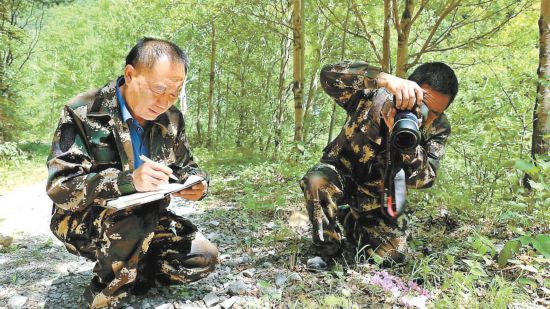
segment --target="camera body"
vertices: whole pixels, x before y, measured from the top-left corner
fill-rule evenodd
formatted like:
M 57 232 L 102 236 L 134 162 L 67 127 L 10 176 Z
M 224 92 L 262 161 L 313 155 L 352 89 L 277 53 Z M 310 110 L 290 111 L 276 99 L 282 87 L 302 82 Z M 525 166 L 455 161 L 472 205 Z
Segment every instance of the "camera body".
M 400 151 L 412 149 L 417 147 L 421 141 L 421 133 L 420 129 L 421 123 L 426 121 L 428 109 L 424 104 L 419 107 L 415 104 L 412 110 L 397 110 L 394 119 L 394 123 L 390 137 L 390 144 L 396 149 Z

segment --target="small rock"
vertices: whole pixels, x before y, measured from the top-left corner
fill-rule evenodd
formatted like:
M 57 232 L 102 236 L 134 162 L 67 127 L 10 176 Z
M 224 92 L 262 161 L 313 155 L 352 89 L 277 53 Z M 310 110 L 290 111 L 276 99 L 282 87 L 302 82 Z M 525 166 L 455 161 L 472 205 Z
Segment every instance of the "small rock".
M 288 275 L 287 280 L 290 282 L 297 282 L 302 281 L 302 279 L 300 275 L 297 273 L 293 272 Z
M 155 309 L 174 309 L 174 308 L 173 304 L 169 303 L 165 303 L 167 304 L 162 304 L 158 306 L 155 307 Z
M 309 259 L 308 258 L 307 264 L 307 268 L 310 270 L 323 270 L 327 269 L 327 263 L 320 257 L 316 256 L 316 257 Z
M 278 272 L 276 275 L 275 279 L 275 283 L 278 287 L 282 287 L 286 282 L 287 281 L 287 277 L 281 272 Z
M 214 293 L 209 293 L 204 296 L 203 300 L 205 303 L 207 307 L 211 307 L 219 303 L 220 302 L 220 298 Z
M 10 247 L 13 241 L 13 238 L 9 236 L 5 236 L 1 234 L 0 235 L 0 245 L 6 248 Z
M 262 265 L 263 268 L 270 268 L 274 265 L 272 263 L 268 262 L 264 262 Z
M 270 222 L 266 224 L 266 228 L 267 230 L 271 230 L 275 227 L 275 223 L 274 222 Z
M 24 306 L 28 299 L 27 297 L 20 295 L 13 295 L 8 301 L 7 308 L 12 309 L 20 309 Z
M 232 266 L 232 267 L 244 264 L 249 264 L 253 261 L 252 260 L 249 256 L 242 256 L 240 257 L 236 257 L 235 259 L 231 259 L 224 262 L 225 265 Z
M 235 282 L 230 283 L 227 290 L 229 295 L 233 296 L 240 295 L 244 295 L 248 289 L 248 288 L 244 283 L 239 281 L 235 281 Z
M 208 224 L 215 226 L 219 226 L 220 223 L 218 221 L 214 220 L 211 221 L 207 223 L 210 223 Z
M 232 307 L 237 301 L 241 297 L 234 296 L 228 299 L 227 299 L 221 303 L 221 307 L 225 309 L 228 309 Z
M 242 273 L 244 277 L 252 278 L 253 276 L 254 275 L 252 270 L 246 269 L 248 270 L 244 270 Z

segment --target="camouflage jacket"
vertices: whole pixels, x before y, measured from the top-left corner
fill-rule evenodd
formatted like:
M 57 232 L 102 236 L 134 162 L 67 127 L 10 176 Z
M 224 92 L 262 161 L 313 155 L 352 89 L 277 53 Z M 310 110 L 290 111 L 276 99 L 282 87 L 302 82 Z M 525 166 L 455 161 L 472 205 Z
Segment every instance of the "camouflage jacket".
M 325 148 L 321 161 L 333 165 L 346 176 L 351 178 L 356 184 L 361 206 L 364 211 L 377 208 L 384 175 L 386 145 L 380 128 L 381 122 L 381 112 L 387 112 L 392 105 L 393 96 L 384 88 L 375 89 L 374 79 L 381 70 L 371 66 L 364 62 L 345 62 L 324 66 L 320 76 L 321 84 L 326 93 L 333 97 L 338 105 L 345 109 L 347 113 L 347 118 L 343 128 L 338 136 Z M 444 146 L 451 129 L 446 117 L 443 113 L 428 126 L 421 126 L 422 140 L 420 146 L 402 155 L 407 184 L 411 188 L 426 188 L 433 185 L 440 160 L 444 153 Z
M 64 108 L 54 135 L 50 154 L 47 161 L 48 170 L 47 193 L 53 201 L 57 212 L 69 212 L 81 211 L 92 205 L 103 205 L 109 199 L 136 192 L 131 175 L 134 169 L 134 158 L 128 125 L 121 120 L 120 109 L 116 96 L 116 79 L 102 88 L 81 94 L 70 101 Z M 168 165 L 180 180 L 184 181 L 189 174 L 197 174 L 207 179 L 207 175 L 199 169 L 193 158 L 185 133 L 183 116 L 179 110 L 172 106 L 168 111 L 162 114 L 155 120 L 148 123 L 145 128 L 144 139 L 149 145 L 151 159 Z M 164 203 L 169 204 L 170 199 L 166 198 Z

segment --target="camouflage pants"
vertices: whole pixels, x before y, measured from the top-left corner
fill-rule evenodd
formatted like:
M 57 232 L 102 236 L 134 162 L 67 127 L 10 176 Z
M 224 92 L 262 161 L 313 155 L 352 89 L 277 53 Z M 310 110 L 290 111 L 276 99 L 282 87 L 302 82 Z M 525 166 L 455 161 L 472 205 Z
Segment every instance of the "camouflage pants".
M 366 201 L 362 198 L 365 194 L 358 195 L 358 186 L 349 175 L 345 175 L 329 164 L 319 163 L 309 170 L 300 183 L 304 195 L 308 215 L 313 227 L 313 242 L 322 256 L 334 256 L 342 251 L 343 237 L 361 253 L 365 253 L 366 256 L 376 254 L 391 263 L 395 262 L 399 263 L 404 262 L 406 255 L 406 217 L 402 216 L 396 220 L 383 214 L 380 207 L 372 209 L 373 200 Z M 378 197 L 378 192 L 371 192 L 371 196 Z
M 174 214 L 155 202 L 116 212 L 93 206 L 82 212 L 65 214 L 59 209 L 53 215 L 50 228 L 53 232 L 65 245 L 70 253 L 83 256 L 96 262 L 94 269 L 94 278 L 84 293 L 84 300 L 90 308 L 111 308 L 120 306 L 123 299 L 130 294 L 143 294 L 156 283 L 162 285 L 180 284 L 195 281 L 206 276 L 213 271 L 218 261 L 218 252 L 214 245 L 201 235 L 190 221 Z

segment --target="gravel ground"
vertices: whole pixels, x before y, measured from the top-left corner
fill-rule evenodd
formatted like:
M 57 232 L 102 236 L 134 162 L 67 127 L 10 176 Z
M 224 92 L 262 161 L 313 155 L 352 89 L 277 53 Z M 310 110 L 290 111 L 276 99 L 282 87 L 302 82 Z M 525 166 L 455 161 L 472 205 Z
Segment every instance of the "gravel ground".
M 210 201 L 195 203 L 177 199 L 169 206 L 173 211 L 191 219 L 207 237 L 218 246 L 221 254 L 221 262 L 216 271 L 205 279 L 185 286 L 152 289 L 147 295 L 138 297 L 132 296 L 127 306 L 133 308 L 178 308 L 207 307 L 228 308 L 270 306 L 274 303 L 281 304 L 283 291 L 292 293 L 303 289 L 304 276 L 316 276 L 305 271 L 302 263 L 297 262 L 298 251 L 288 254 L 282 254 L 274 248 L 264 247 L 261 240 L 265 237 L 276 244 L 290 233 L 288 228 L 281 229 L 287 234 L 280 235 L 280 226 L 272 222 L 254 222 L 254 218 L 243 218 L 233 205 Z M 41 183 L 0 196 L 0 236 L 12 238 L 12 245 L 0 247 L 0 308 L 80 308 L 79 298 L 92 276 L 93 263 L 68 253 L 59 241 L 49 233 L 49 221 L 51 203 L 44 191 L 45 184 Z M 304 225 L 303 217 L 297 216 L 293 222 L 295 226 Z M 299 242 L 300 238 L 292 237 Z
M 392 308 L 398 307 L 425 308 L 439 296 L 437 291 L 427 291 L 416 282 L 406 281 L 401 269 L 383 270 L 365 261 L 365 257 L 348 249 L 349 255 L 335 260 L 329 271 L 311 272 L 306 269 L 307 262 L 312 256 L 309 226 L 306 214 L 290 211 L 301 206 L 295 205 L 287 209 L 247 210 L 232 203 L 209 198 L 197 204 L 175 198 L 169 207 L 175 212 L 192 220 L 203 234 L 217 246 L 220 252 L 221 263 L 214 272 L 202 280 L 191 284 L 164 288 L 153 288 L 146 296 L 131 296 L 125 308 L 252 308 L 288 307 L 329 308 L 373 307 Z M 68 253 L 60 242 L 49 231 L 51 202 L 44 192 L 45 183 L 40 183 L 0 196 L 0 308 L 83 308 L 78 300 L 92 277 L 93 263 Z M 545 308 L 548 302 L 535 296 L 526 304 L 521 301 L 511 306 L 517 308 Z

